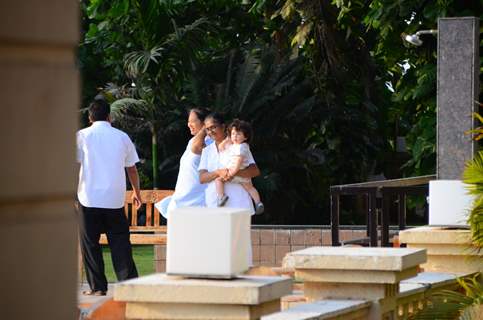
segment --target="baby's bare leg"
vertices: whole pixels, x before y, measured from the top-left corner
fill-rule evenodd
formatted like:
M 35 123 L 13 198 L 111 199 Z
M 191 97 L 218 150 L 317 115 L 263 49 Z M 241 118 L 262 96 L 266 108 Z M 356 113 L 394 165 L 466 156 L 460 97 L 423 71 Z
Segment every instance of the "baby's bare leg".
M 261 202 L 259 193 L 253 185 L 251 181 L 247 182 L 240 183 L 244 189 L 248 192 L 253 200 L 254 200 L 255 204 L 257 204 Z
M 220 197 L 224 195 L 224 182 L 221 177 L 219 177 L 215 179 L 216 192 L 217 192 L 218 197 Z

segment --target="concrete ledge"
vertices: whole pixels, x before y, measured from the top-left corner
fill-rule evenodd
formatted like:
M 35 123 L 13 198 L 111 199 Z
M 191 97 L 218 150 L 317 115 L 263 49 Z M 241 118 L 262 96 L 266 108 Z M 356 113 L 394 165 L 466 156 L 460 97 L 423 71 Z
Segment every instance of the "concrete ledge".
M 426 272 L 420 272 L 417 276 L 401 281 L 401 284 L 420 284 L 434 286 L 440 286 L 448 284 L 454 283 L 458 277 L 470 276 L 472 274 L 468 274 L 462 273 L 457 275 L 450 273 Z
M 367 248 L 343 247 L 312 247 L 303 250 L 292 252 L 288 255 L 284 262 L 284 267 L 299 269 L 323 269 L 346 270 L 363 270 L 400 271 L 417 266 L 426 261 L 426 254 L 425 250 L 418 249 L 396 248 Z
M 453 245 L 458 244 L 466 244 L 471 243 L 471 236 L 469 230 L 465 229 L 452 229 L 441 227 L 433 227 L 427 226 L 425 227 L 419 227 L 400 231 L 399 235 L 399 239 L 401 243 L 413 243 L 436 244 L 449 244 Z
M 340 270 L 325 270 L 303 269 L 297 269 L 295 273 L 295 279 L 302 279 L 307 282 L 326 282 L 349 283 L 367 283 L 369 282 L 381 284 L 394 284 L 398 283 L 402 280 L 418 275 L 418 267 L 413 267 L 400 272 L 386 271 L 378 271 Z
M 304 282 L 304 293 L 308 301 L 310 302 L 329 299 L 341 299 L 370 300 L 378 302 L 384 299 L 390 299 L 396 297 L 399 291 L 399 285 L 395 284 L 383 284 L 361 283 L 343 283 L 309 282 Z
M 422 272 L 415 277 L 402 281 L 399 286 L 399 293 L 397 297 L 397 313 L 400 319 L 407 319 L 417 311 L 428 305 L 429 300 L 428 299 L 435 291 L 446 290 L 455 290 L 460 286 L 457 282 L 457 275 L 446 273 L 426 272 Z
M 460 287 L 460 286 L 457 280 L 459 278 L 469 277 L 474 275 L 476 273 L 465 273 L 455 274 L 449 273 L 427 272 L 423 272 L 418 274 L 418 276 L 405 280 L 400 283 L 400 295 L 403 294 L 405 288 L 410 289 L 411 287 L 424 286 L 426 289 L 425 295 L 430 295 L 433 291 L 443 290 L 455 290 Z
M 400 292 L 399 290 L 398 300 L 399 302 L 399 299 L 403 299 L 409 296 L 420 295 L 422 296 L 420 297 L 424 297 L 425 292 L 430 288 L 430 285 L 426 284 L 403 283 L 401 283 L 399 288 Z
M 370 302 L 361 300 L 324 300 L 306 304 L 300 305 L 284 311 L 262 317 L 261 320 L 311 320 L 334 319 L 343 319 L 347 320 L 356 319 L 366 319 L 369 312 Z
M 115 286 L 114 295 L 114 300 L 118 301 L 152 303 L 185 303 L 208 304 L 232 304 L 255 305 L 281 298 L 283 296 L 291 293 L 292 289 L 292 279 L 284 277 L 241 276 L 232 280 L 224 280 L 192 279 L 180 277 L 168 276 L 164 274 L 154 274 L 147 276 L 138 278 L 119 283 Z
M 255 319 L 259 319 L 263 315 L 280 311 L 280 300 L 277 299 L 257 305 L 214 304 L 202 304 L 180 303 L 128 303 L 126 309 L 126 318 L 131 319 L 163 319 L 170 320 L 181 319 L 185 320 L 190 319 L 209 319 L 213 320 L 244 319 L 248 320 Z
M 423 243 L 407 243 L 412 248 L 423 248 L 427 250 L 427 254 L 432 256 L 438 255 L 449 256 L 447 255 L 459 256 L 463 255 L 483 257 L 483 252 L 478 252 L 477 249 L 470 247 L 469 243 L 459 244 L 445 244 Z

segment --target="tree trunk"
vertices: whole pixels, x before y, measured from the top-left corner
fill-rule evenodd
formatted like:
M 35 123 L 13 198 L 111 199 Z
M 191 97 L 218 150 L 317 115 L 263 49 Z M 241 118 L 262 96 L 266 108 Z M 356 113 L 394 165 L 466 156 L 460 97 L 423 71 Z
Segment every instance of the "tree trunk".
M 156 130 L 154 126 L 151 126 L 152 142 L 152 167 L 153 189 L 158 189 L 158 161 L 157 142 L 157 135 Z

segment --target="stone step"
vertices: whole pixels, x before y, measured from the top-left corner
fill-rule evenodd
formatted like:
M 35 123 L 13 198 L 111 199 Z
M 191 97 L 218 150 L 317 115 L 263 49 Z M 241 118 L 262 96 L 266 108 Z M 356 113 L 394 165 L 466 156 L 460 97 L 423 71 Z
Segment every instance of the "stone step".
M 295 290 L 289 295 L 283 296 L 281 299 L 281 310 L 284 310 L 289 309 L 301 304 L 307 303 L 307 299 L 304 295 L 304 292 L 299 290 Z

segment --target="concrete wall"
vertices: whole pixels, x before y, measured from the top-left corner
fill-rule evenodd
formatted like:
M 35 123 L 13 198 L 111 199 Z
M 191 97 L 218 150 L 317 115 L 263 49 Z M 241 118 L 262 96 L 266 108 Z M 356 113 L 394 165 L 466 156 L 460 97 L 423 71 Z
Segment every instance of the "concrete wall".
M 79 79 L 75 64 L 75 52 L 79 37 L 79 1 L 50 0 L 46 1 L 20 0 L 16 1 L 0 1 L 0 76 L 1 106 L 0 129 L 1 178 L 0 191 L 0 319 L 76 319 L 77 233 L 73 203 L 75 192 L 75 132 L 78 126 Z

